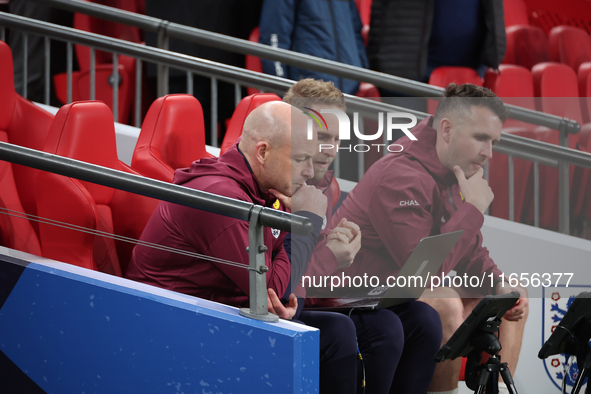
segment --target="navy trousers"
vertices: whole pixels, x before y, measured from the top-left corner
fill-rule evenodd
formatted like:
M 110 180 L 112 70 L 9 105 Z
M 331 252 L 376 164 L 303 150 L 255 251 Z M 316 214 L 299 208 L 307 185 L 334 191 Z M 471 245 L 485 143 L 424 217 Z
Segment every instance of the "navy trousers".
M 356 328 L 352 320 L 345 315 L 338 313 L 303 310 L 297 319 L 309 326 L 320 329 L 320 379 L 319 386 L 321 394 L 332 393 L 355 394 L 357 386 L 357 371 L 358 355 L 356 339 Z
M 389 309 L 384 309 L 367 311 L 363 310 L 352 310 L 351 317 L 356 327 L 359 348 L 363 357 L 366 380 L 366 393 L 377 394 L 388 393 L 407 394 L 417 394 L 426 393 L 430 384 L 435 368 L 434 356 L 441 346 L 442 332 L 441 321 L 438 313 L 428 305 L 419 301 L 412 301 Z

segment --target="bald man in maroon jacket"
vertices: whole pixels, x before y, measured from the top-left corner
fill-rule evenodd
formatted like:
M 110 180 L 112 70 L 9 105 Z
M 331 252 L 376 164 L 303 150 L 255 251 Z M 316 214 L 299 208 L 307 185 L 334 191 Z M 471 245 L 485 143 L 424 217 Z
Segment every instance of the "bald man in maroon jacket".
M 256 108 L 246 119 L 241 140 L 223 155 L 218 158 L 205 158 L 192 163 L 191 167 L 176 170 L 173 183 L 195 189 L 284 211 L 286 207 L 268 190 L 276 190 L 293 199 L 291 206 L 296 210 L 311 212 L 320 216 L 326 209 L 326 197 L 312 186 L 306 186 L 305 182 L 313 176 L 312 158 L 316 148 L 316 139 L 308 140 L 306 136 L 306 116 L 283 102 L 270 102 Z M 245 268 L 215 262 L 205 259 L 141 245 L 135 247 L 125 276 L 130 279 L 206 299 L 240 307 L 247 307 L 249 303 L 248 252 L 248 222 L 167 202 L 160 202 L 140 237 L 143 241 L 239 263 Z M 264 227 L 264 244 L 269 248 L 265 255 L 265 263 L 269 270 L 266 275 L 270 298 L 269 309 L 283 318 L 292 318 L 298 304 L 294 295 L 284 307 L 277 296 L 283 295 L 289 283 L 291 266 L 283 245 L 285 232 Z

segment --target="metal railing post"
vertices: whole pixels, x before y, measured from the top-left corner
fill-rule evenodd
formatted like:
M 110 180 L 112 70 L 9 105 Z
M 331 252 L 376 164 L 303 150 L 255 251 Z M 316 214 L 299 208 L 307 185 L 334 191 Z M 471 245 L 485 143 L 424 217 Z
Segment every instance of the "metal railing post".
M 44 88 L 44 101 L 46 105 L 50 105 L 50 88 L 51 84 L 50 65 L 50 38 L 46 36 L 44 39 L 44 81 L 45 79 Z
M 169 88 L 169 70 L 168 66 L 159 63 L 157 66 L 157 96 L 162 97 L 168 94 Z M 158 28 L 157 37 L 157 47 L 163 49 L 168 50 L 169 44 L 169 38 L 167 30 L 169 22 L 167 21 L 161 21 L 161 22 Z
M 559 178 L 558 187 L 558 204 L 559 226 L 559 232 L 569 235 L 570 229 L 569 188 L 569 164 L 564 161 L 560 161 L 558 167 L 558 180 Z M 559 125 L 559 145 L 568 148 L 569 144 L 568 119 L 563 118 Z
M 95 49 L 91 47 L 90 48 L 90 100 L 95 100 L 96 98 L 96 62 Z
M 23 37 L 23 91 L 22 95 L 26 100 L 28 93 L 28 34 L 24 32 Z
M 73 51 L 72 44 L 69 40 L 67 43 L 67 104 L 71 103 L 72 101 L 72 84 L 73 62 Z
M 187 79 L 186 86 L 187 94 L 192 95 L 194 94 L 194 89 L 193 74 L 189 71 L 187 71 L 186 75 Z
M 534 190 L 534 226 L 539 228 L 540 224 L 539 216 L 540 204 L 540 198 L 539 194 L 540 190 L 539 179 L 539 163 L 535 161 L 533 162 Z
M 136 70 L 135 93 L 135 112 L 134 123 L 135 127 L 141 127 L 141 116 L 142 94 L 142 59 L 136 59 Z
M 118 98 L 119 100 L 119 85 L 121 77 L 118 70 L 118 54 L 114 52 L 112 55 L 113 72 L 112 77 L 113 85 L 113 108 L 112 110 L 115 123 L 119 121 L 118 116 L 119 108 Z
M 268 312 L 267 293 L 266 273 L 269 269 L 265 264 L 265 252 L 269 249 L 264 244 L 263 227 L 259 221 L 259 217 L 262 207 L 255 205 L 251 211 L 249 226 L 249 247 L 247 248 L 249 255 L 249 296 L 250 308 L 240 308 L 240 314 L 244 316 L 259 320 L 270 322 L 276 322 L 279 320 L 278 316 Z
M 211 79 L 211 145 L 214 147 L 219 147 L 217 135 L 218 125 L 218 91 L 217 78 L 213 77 Z
M 509 221 L 515 221 L 515 200 L 514 195 L 515 191 L 514 184 L 514 165 L 513 156 L 509 154 L 508 159 L 508 165 L 509 171 L 508 178 L 509 186 L 508 184 L 509 196 Z

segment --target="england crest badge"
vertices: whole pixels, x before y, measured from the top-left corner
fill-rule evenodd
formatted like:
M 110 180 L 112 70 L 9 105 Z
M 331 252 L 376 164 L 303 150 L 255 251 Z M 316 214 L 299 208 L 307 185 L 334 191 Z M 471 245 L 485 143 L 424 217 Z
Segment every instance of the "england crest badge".
M 271 228 L 272 234 L 275 239 L 279 239 L 278 238 L 281 232 L 281 230 L 277 229 Z
M 585 286 L 571 285 L 568 287 L 560 286 L 543 288 L 543 297 L 542 301 L 543 309 L 543 333 L 542 344 L 545 343 L 562 319 L 578 294 L 584 291 L 591 291 L 591 286 Z M 564 379 L 566 382 L 567 392 L 570 392 L 579 373 L 579 369 L 575 358 L 565 354 L 556 354 L 543 360 L 545 369 L 549 377 L 557 389 L 557 393 L 561 392 Z

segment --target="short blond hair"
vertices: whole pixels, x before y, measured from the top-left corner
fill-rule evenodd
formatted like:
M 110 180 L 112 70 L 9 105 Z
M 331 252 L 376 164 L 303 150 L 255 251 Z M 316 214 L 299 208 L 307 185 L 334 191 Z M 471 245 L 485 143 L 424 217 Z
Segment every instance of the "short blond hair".
M 296 97 L 305 98 L 314 98 L 314 104 L 339 107 L 346 111 L 345 97 L 341 90 L 334 86 L 333 82 L 307 78 L 299 81 L 292 86 L 286 93 L 283 98 L 283 101 L 292 105 L 298 105 L 292 103 L 292 98 Z

